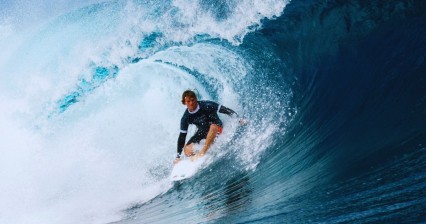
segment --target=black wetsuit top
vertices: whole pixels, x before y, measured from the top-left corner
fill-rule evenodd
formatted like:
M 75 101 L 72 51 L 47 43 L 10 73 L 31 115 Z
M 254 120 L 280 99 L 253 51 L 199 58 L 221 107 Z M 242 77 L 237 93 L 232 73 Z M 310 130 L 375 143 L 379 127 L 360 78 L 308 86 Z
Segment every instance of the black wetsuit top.
M 218 112 L 226 114 L 230 116 L 237 115 L 236 112 L 230 109 L 211 101 L 197 101 L 198 105 L 194 112 L 190 112 L 186 109 L 181 119 L 180 130 L 180 134 L 178 139 L 177 150 L 177 157 L 179 158 L 185 144 L 186 137 L 189 125 L 192 124 L 196 125 L 197 129 L 196 133 L 190 139 L 187 144 L 196 143 L 206 138 L 208 132 L 211 124 L 215 124 L 222 127 L 222 122 L 217 114 Z

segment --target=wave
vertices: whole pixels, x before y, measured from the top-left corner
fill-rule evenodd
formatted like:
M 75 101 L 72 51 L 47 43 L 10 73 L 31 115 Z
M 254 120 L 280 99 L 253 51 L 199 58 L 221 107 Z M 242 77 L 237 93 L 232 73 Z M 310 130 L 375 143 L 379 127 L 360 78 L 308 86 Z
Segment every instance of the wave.
M 244 130 L 237 131 L 236 122 L 226 118 L 223 140 L 217 143 L 217 149 L 228 148 L 215 156 L 222 157 L 232 155 L 243 170 L 254 169 L 259 161 L 259 155 L 269 146 L 260 142 L 269 139 L 280 129 L 279 124 L 287 118 L 275 112 L 288 102 L 292 91 L 268 85 L 267 74 L 256 74 L 263 69 L 255 68 L 252 60 L 267 57 L 238 51 L 238 47 L 244 36 L 261 26 L 261 18 L 278 16 L 285 5 L 284 1 L 259 2 L 253 1 L 218 3 L 221 10 L 209 5 L 216 2 L 201 1 L 194 3 L 171 1 L 160 4 L 149 1 L 99 3 L 61 15 L 32 30 L 12 31 L 5 39 L 9 42 L 15 38 L 21 40 L 14 46 L 9 46 L 1 67 L 2 74 L 12 74 L 2 77 L 2 103 L 9 106 L 0 117 L 6 126 L 2 129 L 5 139 L 2 144 L 4 170 L 9 170 L 1 175 L 8 184 L 2 187 L 2 200 L 13 206 L 1 208 L 5 213 L 0 220 L 11 223 L 30 222 L 75 223 L 101 223 L 122 219 L 122 210 L 134 203 L 151 199 L 174 188 L 168 179 L 175 148 L 179 118 L 184 109 L 179 102 L 180 93 L 187 88 L 195 89 L 201 99 L 212 99 L 237 110 L 254 122 Z M 266 97 L 275 102 L 272 106 L 258 100 Z M 21 201 L 28 205 L 24 208 L 13 201 Z M 251 134 L 253 139 L 243 137 L 243 133 Z M 256 147 L 249 146 L 257 143 Z
M 215 1 L 203 0 L 188 2 L 179 0 L 162 2 L 136 1 L 112 1 L 90 4 L 80 8 L 69 7 L 67 13 L 45 19 L 35 27 L 0 16 L 0 48 L 7 49 L 0 54 L 0 103 L 6 105 L 0 114 L 1 156 L 0 178 L 7 184 L 0 185 L 0 195 L 5 206 L 0 207 L 0 221 L 10 223 L 124 223 L 207 223 L 280 222 L 288 223 L 325 222 L 329 223 L 385 221 L 394 222 L 420 222 L 424 205 L 423 193 L 426 178 L 422 171 L 426 166 L 424 141 L 426 134 L 425 113 L 425 31 L 425 5 L 420 1 L 369 2 L 313 1 Z M 180 93 L 187 88 L 195 90 L 200 98 L 213 100 L 234 109 L 251 122 L 242 128 L 234 119 L 224 117 L 224 132 L 210 151 L 212 156 L 208 166 L 188 181 L 175 184 L 168 181 L 179 129 L 178 123 L 184 109 L 180 102 Z M 41 7 L 43 3 L 34 3 L 34 7 Z

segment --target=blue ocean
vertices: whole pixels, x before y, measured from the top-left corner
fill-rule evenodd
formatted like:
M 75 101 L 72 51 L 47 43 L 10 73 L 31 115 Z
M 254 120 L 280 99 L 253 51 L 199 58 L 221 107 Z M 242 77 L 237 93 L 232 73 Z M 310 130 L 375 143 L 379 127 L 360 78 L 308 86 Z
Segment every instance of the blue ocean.
M 284 0 L 207 0 L 47 1 L 1 0 L 0 16 L 0 223 L 63 224 L 220 223 L 426 223 L 426 191 L 426 0 L 369 1 L 359 0 L 346 1 Z M 207 162 L 192 178 L 172 183 L 169 178 L 175 156 L 180 120 L 186 108 L 180 103 L 182 91 L 193 89 L 200 99 L 215 101 L 236 111 L 249 122 L 242 127 L 236 119 L 223 115 L 224 131 L 209 151 Z

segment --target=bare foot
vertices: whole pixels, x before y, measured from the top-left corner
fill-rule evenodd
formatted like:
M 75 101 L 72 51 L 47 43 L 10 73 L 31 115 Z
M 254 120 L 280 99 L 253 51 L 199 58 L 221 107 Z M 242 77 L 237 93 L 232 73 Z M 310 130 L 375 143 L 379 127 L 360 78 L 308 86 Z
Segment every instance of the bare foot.
M 194 161 L 198 159 L 205 154 L 198 153 L 195 155 L 190 157 L 192 162 L 193 161 Z

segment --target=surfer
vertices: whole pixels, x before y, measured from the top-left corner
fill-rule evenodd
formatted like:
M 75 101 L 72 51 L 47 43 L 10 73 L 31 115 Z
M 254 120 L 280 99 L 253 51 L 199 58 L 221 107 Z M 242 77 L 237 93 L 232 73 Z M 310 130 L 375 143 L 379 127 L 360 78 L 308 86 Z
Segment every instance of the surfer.
M 236 118 L 238 116 L 236 112 L 215 102 L 209 101 L 198 101 L 195 93 L 190 90 L 185 90 L 182 95 L 182 103 L 187 107 L 181 119 L 180 130 L 177 146 L 177 155 L 174 161 L 175 164 L 179 162 L 183 150 L 185 155 L 189 157 L 194 161 L 206 153 L 213 142 L 216 136 L 222 133 L 222 122 L 219 118 L 218 113 L 223 113 Z M 185 143 L 188 127 L 191 124 L 196 125 L 197 129 L 196 133 L 192 136 L 186 144 Z M 199 143 L 202 139 L 206 139 L 203 149 L 195 155 L 193 149 L 192 149 L 195 143 Z M 240 119 L 240 124 L 244 124 L 246 120 Z

